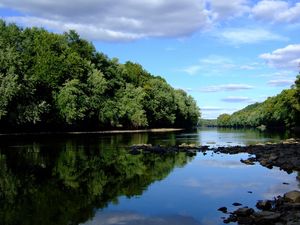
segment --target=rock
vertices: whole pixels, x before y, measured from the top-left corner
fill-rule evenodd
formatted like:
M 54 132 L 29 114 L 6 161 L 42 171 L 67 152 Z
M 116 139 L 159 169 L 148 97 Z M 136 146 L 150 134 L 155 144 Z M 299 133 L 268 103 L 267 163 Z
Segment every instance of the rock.
M 233 222 L 236 222 L 237 221 L 237 217 L 235 215 L 231 215 L 226 219 L 222 221 L 226 224 Z
M 284 195 L 284 200 L 288 202 L 299 203 L 300 203 L 300 191 L 294 190 L 295 191 L 291 191 L 285 194 Z
M 253 192 L 252 191 L 248 191 L 247 193 L 252 194 Z
M 278 219 L 280 218 L 281 214 L 277 212 L 265 211 L 261 211 L 263 212 L 257 212 L 254 214 L 255 220 L 256 223 L 259 224 L 270 224 L 272 221 L 272 223 L 277 222 Z
M 222 212 L 224 213 L 227 213 L 227 207 L 221 207 L 217 210 Z
M 255 211 L 251 208 L 245 207 L 244 208 L 240 208 L 235 211 L 234 210 L 234 214 L 238 217 L 244 217 L 252 215 L 254 212 Z
M 241 206 L 243 204 L 239 203 L 236 202 L 231 205 L 235 206 Z
M 252 217 L 238 217 L 237 220 L 239 225 L 252 225 L 254 220 Z
M 290 184 L 286 182 L 284 182 L 281 184 L 288 185 Z
M 244 160 L 242 159 L 239 161 L 247 165 L 254 165 L 255 163 L 254 162 L 249 160 L 250 159 Z
M 260 200 L 262 201 L 258 201 L 256 205 L 257 208 L 261 210 L 270 210 L 272 207 L 272 202 L 269 200 Z

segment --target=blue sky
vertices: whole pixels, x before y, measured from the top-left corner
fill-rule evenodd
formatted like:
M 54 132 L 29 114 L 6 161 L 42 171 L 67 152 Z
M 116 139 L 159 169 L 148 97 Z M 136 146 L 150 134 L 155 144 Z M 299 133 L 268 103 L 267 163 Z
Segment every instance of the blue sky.
M 5 20 L 29 27 L 33 26 L 44 27 L 53 32 L 61 33 L 70 29 L 74 29 L 83 37 L 93 42 L 97 49 L 112 57 L 118 57 L 121 63 L 129 60 L 139 63 L 152 74 L 164 77 L 173 87 L 183 89 L 193 96 L 201 109 L 203 118 L 215 118 L 222 113 L 231 113 L 252 103 L 263 101 L 269 96 L 275 95 L 292 85 L 298 72 L 298 65 L 300 61 L 300 1 L 266 0 L 257 1 L 243 0 L 153 0 L 41 0 L 0 0 L 0 16 Z

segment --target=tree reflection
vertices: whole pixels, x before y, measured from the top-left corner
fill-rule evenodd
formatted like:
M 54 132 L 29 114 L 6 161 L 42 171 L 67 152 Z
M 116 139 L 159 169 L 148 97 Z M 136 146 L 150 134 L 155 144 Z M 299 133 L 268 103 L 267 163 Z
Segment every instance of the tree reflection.
M 106 138 L 95 141 L 70 139 L 66 141 L 59 141 L 55 143 L 42 143 L 36 142 L 16 147 L 5 145 L 0 145 L 0 220 L 3 225 L 21 224 L 26 225 L 36 225 L 40 224 L 49 225 L 61 225 L 78 224 L 86 221 L 94 216 L 95 208 L 104 208 L 111 202 L 117 202 L 120 196 L 130 197 L 142 194 L 152 182 L 163 179 L 176 167 L 183 167 L 191 158 L 182 153 L 176 153 L 160 155 L 145 154 L 135 155 L 130 155 L 125 147 L 119 146 L 120 142 L 124 146 L 125 140 L 119 141 L 124 138 L 116 135 L 113 139 Z M 136 135 L 135 139 L 146 141 L 149 137 Z

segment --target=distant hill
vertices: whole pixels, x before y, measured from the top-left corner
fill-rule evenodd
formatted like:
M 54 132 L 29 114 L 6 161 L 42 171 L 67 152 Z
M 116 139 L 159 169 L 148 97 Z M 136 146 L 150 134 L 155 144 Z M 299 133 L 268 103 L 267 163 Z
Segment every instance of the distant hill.
M 241 110 L 236 112 L 231 115 L 225 114 L 220 115 L 217 120 L 218 126 L 231 127 L 257 127 L 263 125 L 267 127 L 276 127 L 291 128 L 300 126 L 300 75 L 298 75 L 295 83 L 290 89 L 284 90 L 276 96 L 270 97 L 262 103 L 256 103 L 248 106 Z

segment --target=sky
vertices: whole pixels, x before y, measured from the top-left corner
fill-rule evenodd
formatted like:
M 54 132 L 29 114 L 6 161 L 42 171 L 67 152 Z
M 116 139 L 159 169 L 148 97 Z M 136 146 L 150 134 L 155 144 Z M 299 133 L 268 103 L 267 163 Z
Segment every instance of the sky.
M 269 96 L 273 96 L 290 87 L 294 82 L 299 70 L 300 56 L 300 1 L 268 0 L 129 0 L 8 0 L 0 0 L 0 18 L 25 27 L 43 27 L 53 32 L 62 33 L 71 29 L 75 30 L 84 38 L 92 42 L 98 51 L 103 52 L 110 57 L 117 57 L 121 63 L 131 61 L 141 64 L 147 71 L 154 75 L 159 75 L 175 88 L 184 90 L 193 96 L 201 110 L 202 118 L 213 119 L 223 113 L 231 113 L 255 102 L 261 102 Z

